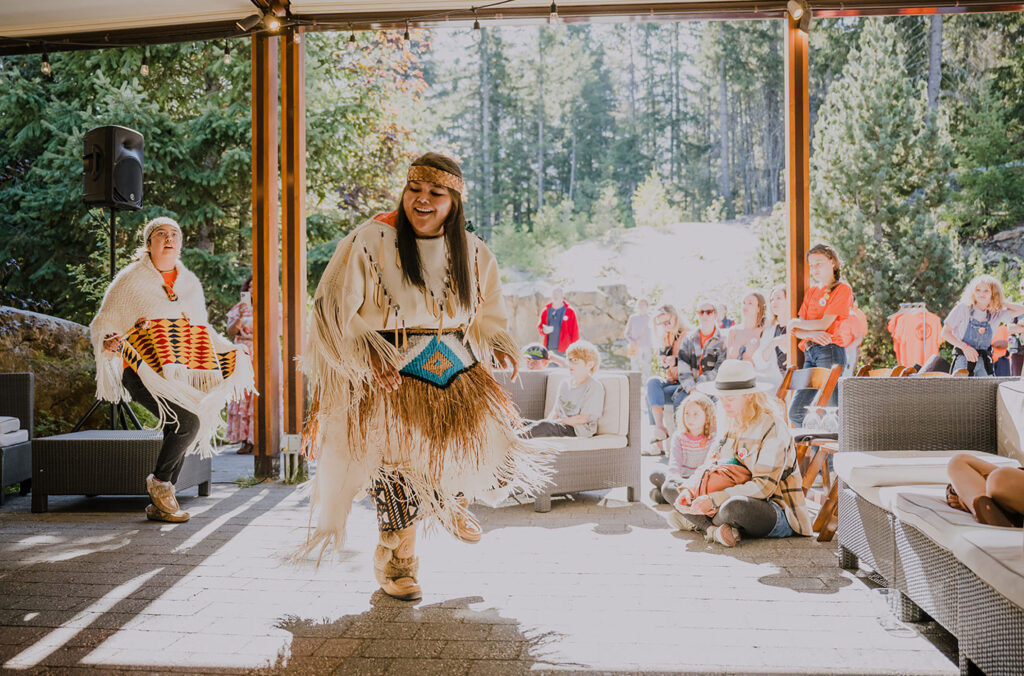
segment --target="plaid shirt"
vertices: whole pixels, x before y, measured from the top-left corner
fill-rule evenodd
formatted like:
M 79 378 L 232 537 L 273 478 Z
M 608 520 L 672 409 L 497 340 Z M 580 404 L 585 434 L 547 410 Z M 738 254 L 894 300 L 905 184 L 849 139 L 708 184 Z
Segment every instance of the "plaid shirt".
M 730 431 L 718 442 L 723 446 L 716 451 L 723 457 L 735 453 L 735 457 L 751 471 L 752 477 L 747 482 L 710 494 L 714 505 L 717 509 L 730 497 L 741 496 L 772 501 L 782 507 L 793 530 L 801 535 L 812 535 L 812 528 L 805 504 L 800 471 L 796 464 L 795 448 L 787 424 L 783 419 L 770 415 L 766 415 L 755 422 L 738 437 Z

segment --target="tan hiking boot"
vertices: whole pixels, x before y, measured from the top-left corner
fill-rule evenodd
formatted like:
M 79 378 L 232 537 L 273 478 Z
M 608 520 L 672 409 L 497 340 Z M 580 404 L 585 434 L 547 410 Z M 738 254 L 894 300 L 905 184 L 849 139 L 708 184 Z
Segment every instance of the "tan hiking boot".
M 161 511 L 169 514 L 173 514 L 179 512 L 180 508 L 175 496 L 174 487 L 172 483 L 157 480 L 152 473 L 146 478 L 147 491 L 155 507 Z
M 166 522 L 171 523 L 180 523 L 187 522 L 190 518 L 190 513 L 180 510 L 173 513 L 168 513 L 161 510 L 154 504 L 151 504 L 146 507 L 145 513 L 149 520 Z
M 418 571 L 418 557 L 414 556 L 415 526 L 410 526 L 399 532 L 380 532 L 380 541 L 374 553 L 374 568 L 375 576 L 383 591 L 394 598 L 402 600 L 415 600 L 423 598 L 421 588 L 416 578 Z

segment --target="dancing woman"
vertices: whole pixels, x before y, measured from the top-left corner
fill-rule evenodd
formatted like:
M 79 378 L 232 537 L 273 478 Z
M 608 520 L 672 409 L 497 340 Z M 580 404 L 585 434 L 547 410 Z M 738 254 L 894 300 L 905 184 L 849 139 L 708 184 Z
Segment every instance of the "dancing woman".
M 186 522 L 190 514 L 180 509 L 173 490 L 186 454 L 193 451 L 207 457 L 213 454 L 210 440 L 221 424 L 221 411 L 227 402 L 254 390 L 254 373 L 247 349 L 234 345 L 210 326 L 203 291 L 198 279 L 179 259 L 182 242 L 180 226 L 169 217 L 154 218 L 143 228 L 142 245 L 136 250 L 132 263 L 120 271 L 106 292 L 99 312 L 89 326 L 97 365 L 97 399 L 114 402 L 136 400 L 159 418 L 164 437 L 156 466 L 145 482 L 152 501 L 145 511 L 151 521 Z
M 464 186 L 460 167 L 447 157 L 429 152 L 413 162 L 397 210 L 366 221 L 340 242 L 317 288 L 304 367 L 316 387 L 303 447 L 319 457 L 312 498 L 317 524 L 299 555 L 341 545 L 352 502 L 368 489 L 376 505 L 380 540 L 373 559 L 377 580 L 386 593 L 401 600 L 421 598 L 415 543 L 417 523 L 429 517 L 460 538 L 474 540 L 480 531 L 465 507 L 477 497 L 495 503 L 517 487 L 530 493 L 546 480 L 546 451 L 516 434 L 522 425 L 517 409 L 491 374 L 492 360 L 517 372 L 518 347 L 509 332 L 496 260 L 481 240 L 466 232 L 463 206 Z

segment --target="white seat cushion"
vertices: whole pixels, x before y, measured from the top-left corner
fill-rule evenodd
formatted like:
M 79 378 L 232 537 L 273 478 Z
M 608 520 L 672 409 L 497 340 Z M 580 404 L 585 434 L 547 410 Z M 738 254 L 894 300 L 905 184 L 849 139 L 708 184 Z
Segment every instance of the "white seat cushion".
M 0 416 L 0 434 L 17 431 L 20 427 L 20 421 L 17 417 L 5 416 Z
M 599 371 L 595 377 L 604 387 L 604 406 L 602 414 L 598 421 L 596 437 L 611 435 L 624 437 L 628 432 L 629 410 L 629 399 L 628 380 L 625 375 Z M 544 415 L 549 414 L 554 407 L 559 385 L 569 377 L 568 370 L 560 370 L 547 377 Z M 600 445 L 592 448 L 616 448 L 621 446 L 612 446 Z
M 896 500 L 899 495 L 907 493 L 912 493 L 944 499 L 945 491 L 945 484 L 920 484 L 915 485 L 885 486 L 881 487 L 875 486 L 868 486 L 857 488 L 851 485 L 860 497 L 888 512 L 894 513 Z
M 1013 529 L 985 526 L 962 531 L 954 550 L 956 557 L 981 579 L 1019 607 L 1024 608 L 1024 529 Z
M 920 531 L 942 547 L 952 552 L 956 551 L 956 540 L 962 534 L 974 528 L 991 528 L 978 523 L 970 513 L 950 507 L 945 501 L 944 490 L 941 495 L 928 495 L 906 491 L 900 493 L 896 499 L 894 512 L 899 519 Z
M 1024 382 L 1003 382 L 998 386 L 997 395 L 997 451 L 999 455 L 1016 459 L 1024 465 Z
M 28 440 L 28 430 L 17 430 L 0 434 L 0 448 L 7 447 L 22 443 Z
M 947 467 L 950 458 L 961 452 L 970 453 L 998 466 L 1019 466 L 1017 460 L 977 451 L 912 451 L 839 452 L 833 455 L 835 471 L 845 482 L 859 492 L 862 488 L 871 487 L 928 484 L 944 484 L 949 482 Z
M 541 439 L 546 443 L 550 442 L 561 451 L 570 452 L 626 448 L 628 444 L 627 437 L 623 435 L 599 434 L 588 438 L 564 437 L 550 437 Z

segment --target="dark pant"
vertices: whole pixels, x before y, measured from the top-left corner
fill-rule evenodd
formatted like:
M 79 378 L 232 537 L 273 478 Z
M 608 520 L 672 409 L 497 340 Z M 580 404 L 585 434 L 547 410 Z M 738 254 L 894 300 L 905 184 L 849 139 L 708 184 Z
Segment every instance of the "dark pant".
M 656 500 L 660 497 L 666 504 L 674 504 L 680 493 L 681 485 L 674 477 L 669 478 L 664 470 L 655 470 L 650 476 L 650 480 L 658 492 L 653 494 Z
M 163 430 L 164 437 L 156 467 L 153 473 L 156 478 L 162 481 L 176 482 L 180 473 L 186 452 L 192 446 L 199 431 L 199 420 L 197 416 L 174 403 L 167 402 L 167 406 L 177 415 L 177 421 L 171 421 L 164 425 Z M 137 374 L 129 368 L 123 370 L 122 383 L 134 400 L 139 403 L 155 415 L 159 417 L 159 408 L 156 401 L 146 388 Z
M 824 345 L 810 344 L 806 350 L 803 368 L 821 367 L 830 368 L 835 365 L 846 366 L 846 349 L 833 344 Z M 791 406 L 789 416 L 795 427 L 800 427 L 806 414 L 806 408 L 812 404 L 817 394 L 817 390 L 811 389 L 803 389 L 795 393 Z M 837 386 L 828 402 L 828 406 L 838 406 L 838 388 Z
M 685 518 L 699 527 L 703 533 L 712 525 L 718 526 L 726 524 L 738 529 L 744 538 L 761 538 L 767 536 L 775 528 L 778 517 L 778 513 L 769 501 L 751 498 L 744 496 L 735 496 L 725 501 L 713 519 L 703 515 L 682 514 Z
M 572 426 L 545 420 L 536 422 L 525 429 L 521 436 L 525 438 L 548 437 L 576 437 L 576 432 Z

